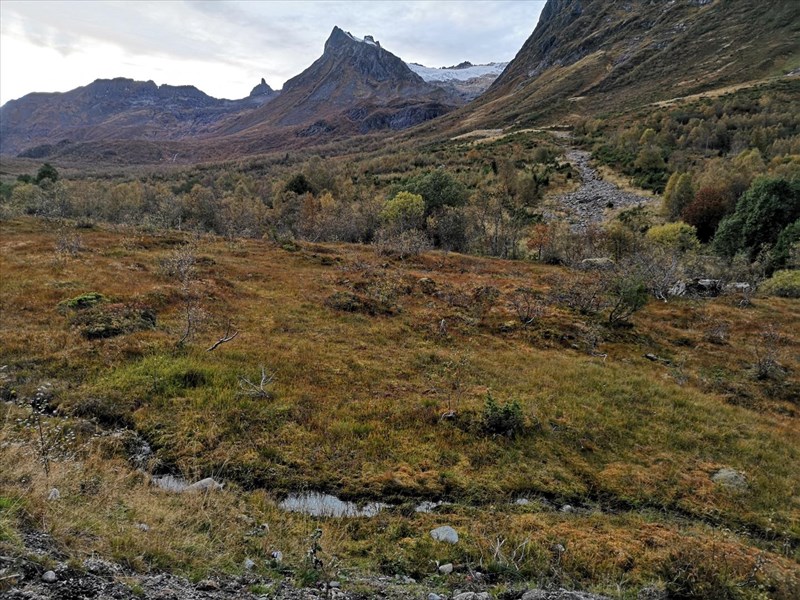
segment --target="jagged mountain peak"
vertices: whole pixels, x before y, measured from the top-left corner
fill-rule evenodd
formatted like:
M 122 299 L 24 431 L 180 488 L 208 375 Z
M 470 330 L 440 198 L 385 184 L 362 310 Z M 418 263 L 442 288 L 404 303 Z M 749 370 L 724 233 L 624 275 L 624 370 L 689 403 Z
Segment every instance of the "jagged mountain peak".
M 361 44 L 375 48 L 381 48 L 380 42 L 376 41 L 372 35 L 366 35 L 363 39 L 359 38 L 335 25 L 325 45 L 325 52 L 332 51 L 342 47 L 349 47 L 353 44 Z
M 249 95 L 250 98 L 266 95 L 271 95 L 275 93 L 275 92 L 267 83 L 263 77 L 260 83 L 254 87 L 251 91 Z

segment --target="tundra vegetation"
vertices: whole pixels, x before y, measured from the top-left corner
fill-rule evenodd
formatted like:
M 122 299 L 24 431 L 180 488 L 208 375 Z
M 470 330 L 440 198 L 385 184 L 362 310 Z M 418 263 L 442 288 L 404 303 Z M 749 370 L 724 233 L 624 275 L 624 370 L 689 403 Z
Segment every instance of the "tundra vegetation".
M 631 598 L 648 585 L 680 597 L 795 599 L 800 591 L 800 478 L 798 250 L 798 111 L 787 82 L 767 89 L 576 123 L 573 139 L 637 184 L 664 193 L 646 205 L 620 210 L 606 206 L 604 223 L 573 230 L 550 217 L 560 195 L 579 184 L 556 136 L 528 130 L 478 142 L 455 139 L 349 156 L 263 156 L 232 163 L 145 170 L 90 171 L 18 161 L 3 175 L 0 211 L 0 416 L 0 548 L 13 553 L 30 527 L 48 530 L 71 558 L 99 553 L 137 571 L 168 569 L 199 579 L 210 573 L 238 573 L 247 557 L 263 575 L 307 582 L 362 570 L 424 578 L 452 590 L 480 571 L 499 593 L 523 581 L 580 588 Z M 306 489 L 392 505 L 371 518 L 325 519 L 280 511 L 284 495 Z M 225 481 L 224 489 L 177 495 L 150 485 L 148 472 Z M 460 533 L 454 546 L 433 540 L 427 532 L 446 522 Z M 431 512 L 414 511 L 421 500 L 448 501 Z M 453 576 L 438 573 L 445 562 L 458 566 Z M 153 449 L 133 464 L 143 440 Z

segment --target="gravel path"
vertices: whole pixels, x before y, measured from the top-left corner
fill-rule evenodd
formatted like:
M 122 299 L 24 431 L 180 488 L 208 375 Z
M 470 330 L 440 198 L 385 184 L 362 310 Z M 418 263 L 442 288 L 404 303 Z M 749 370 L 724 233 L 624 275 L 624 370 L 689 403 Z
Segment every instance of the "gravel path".
M 562 209 L 567 212 L 569 222 L 573 230 L 581 230 L 593 223 L 602 222 L 605 210 L 609 208 L 617 209 L 630 207 L 651 202 L 652 198 L 625 192 L 612 183 L 604 180 L 589 164 L 591 155 L 587 152 L 573 149 L 566 152 L 566 157 L 580 173 L 581 181 L 581 187 L 576 191 L 559 197 L 557 201 Z M 555 215 L 546 215 L 547 219 L 559 218 Z

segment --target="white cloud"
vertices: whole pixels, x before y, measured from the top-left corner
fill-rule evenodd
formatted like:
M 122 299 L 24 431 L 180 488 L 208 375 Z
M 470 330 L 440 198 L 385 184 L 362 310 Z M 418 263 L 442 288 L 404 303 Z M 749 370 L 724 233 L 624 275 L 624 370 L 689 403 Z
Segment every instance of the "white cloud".
M 310 65 L 322 53 L 323 44 L 335 24 L 360 36 L 372 34 L 390 51 L 404 59 L 436 67 L 465 61 L 482 62 L 510 60 L 532 32 L 545 1 L 384 1 L 380 2 L 216 1 L 56 2 L 3 0 L 0 4 L 0 103 L 33 91 L 66 91 L 100 78 L 123 77 L 174 84 L 192 84 L 215 97 L 244 97 L 263 76 L 275 89 Z

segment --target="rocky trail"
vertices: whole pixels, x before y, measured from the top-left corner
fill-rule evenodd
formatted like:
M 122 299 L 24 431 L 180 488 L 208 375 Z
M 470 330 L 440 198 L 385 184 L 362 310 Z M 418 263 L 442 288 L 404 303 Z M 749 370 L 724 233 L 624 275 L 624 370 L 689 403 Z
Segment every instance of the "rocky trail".
M 604 180 L 598 172 L 590 166 L 590 153 L 580 150 L 572 149 L 566 152 L 566 159 L 580 172 L 581 186 L 577 191 L 558 197 L 556 201 L 559 209 L 567 213 L 568 221 L 573 230 L 585 230 L 589 225 L 602 222 L 606 209 L 628 208 L 651 202 L 652 198 L 641 196 L 624 191 L 611 182 Z M 548 220 L 559 219 L 558 215 L 553 213 L 545 215 Z

